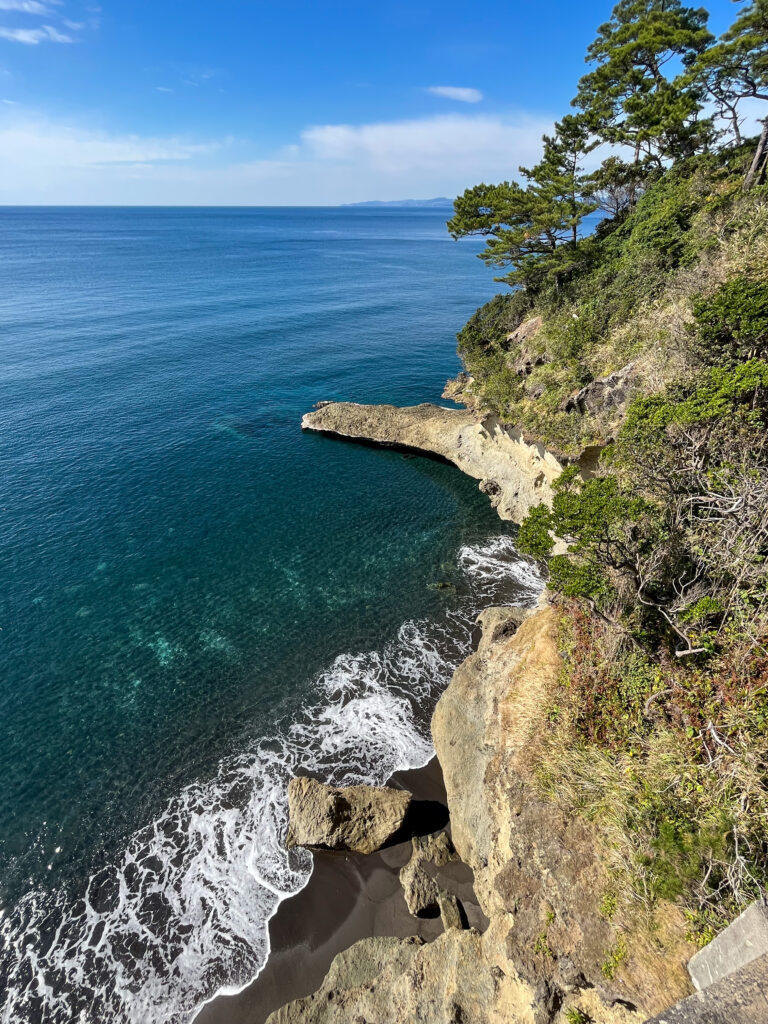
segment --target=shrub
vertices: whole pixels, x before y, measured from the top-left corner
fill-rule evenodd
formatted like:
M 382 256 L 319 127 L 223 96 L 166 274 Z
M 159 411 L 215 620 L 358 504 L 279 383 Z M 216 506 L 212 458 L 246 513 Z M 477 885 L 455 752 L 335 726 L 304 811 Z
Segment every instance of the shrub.
M 691 329 L 694 339 L 694 351 L 704 362 L 732 366 L 743 360 L 768 358 L 768 282 L 752 281 L 740 277 L 727 282 L 711 297 L 696 299 L 693 304 L 694 322 Z
M 457 336 L 459 353 L 465 360 L 471 361 L 474 357 L 496 352 L 505 348 L 506 335 L 515 330 L 522 321 L 531 304 L 531 299 L 525 291 L 516 291 L 497 295 L 475 312 Z

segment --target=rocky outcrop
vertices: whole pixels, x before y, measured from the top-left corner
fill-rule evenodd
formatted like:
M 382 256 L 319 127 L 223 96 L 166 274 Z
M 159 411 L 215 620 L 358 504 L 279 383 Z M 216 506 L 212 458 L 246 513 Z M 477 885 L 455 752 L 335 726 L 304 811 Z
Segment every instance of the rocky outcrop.
M 551 484 L 562 471 L 562 464 L 541 445 L 527 442 L 520 432 L 505 425 L 492 415 L 479 416 L 468 410 L 450 409 L 430 404 L 402 408 L 389 405 L 363 405 L 352 403 L 329 403 L 304 416 L 302 422 L 304 429 L 356 440 L 431 454 L 451 462 L 468 475 L 480 481 L 480 489 L 487 494 L 502 519 L 520 522 L 532 507 L 552 501 Z
M 289 826 L 286 845 L 371 853 L 381 848 L 402 828 L 411 800 L 411 794 L 400 789 L 359 786 L 337 788 L 303 777 L 290 780 L 288 791 L 289 811 Z
M 400 880 L 409 912 L 415 916 L 422 916 L 431 912 L 445 914 L 453 920 L 453 911 L 459 914 L 458 905 L 455 897 L 441 889 L 434 875 L 434 869 L 442 867 L 458 858 L 449 837 L 444 832 L 436 836 L 420 837 L 414 835 L 412 856 L 408 862 L 400 871 Z
M 507 608 L 488 609 L 481 617 L 483 633 L 478 650 L 458 669 L 433 717 L 433 738 L 444 773 L 456 852 L 474 869 L 476 896 L 490 923 L 483 933 L 463 927 L 459 903 L 442 891 L 435 897 L 446 931 L 430 944 L 418 939 L 366 939 L 337 957 L 321 988 L 308 998 L 295 1001 L 269 1017 L 270 1024 L 384 1024 L 399 1020 L 438 1024 L 569 1024 L 576 1020 L 592 1020 L 601 1024 L 636 1024 L 688 992 L 683 954 L 676 960 L 664 929 L 654 935 L 658 949 L 623 931 L 621 923 L 605 920 L 598 907 L 608 882 L 598 843 L 586 824 L 542 797 L 534 781 L 538 738 L 545 729 L 548 695 L 560 671 L 557 611 L 545 604 L 533 613 Z M 428 856 L 435 862 L 453 855 L 453 847 L 441 836 L 417 841 L 412 862 L 422 869 Z M 614 970 L 609 981 L 603 966 L 612 957 Z
M 420 856 L 415 850 L 410 860 L 400 871 L 400 880 L 408 909 L 411 914 L 418 917 L 438 911 L 438 903 L 440 892 L 437 882 L 428 872 Z
M 630 363 L 607 376 L 594 380 L 564 402 L 563 409 L 567 412 L 596 416 L 613 420 L 617 420 L 623 417 L 637 381 L 637 374 L 634 363 Z
M 427 945 L 420 939 L 368 939 L 358 942 L 336 958 L 322 986 L 315 994 L 290 1004 L 268 1017 L 268 1024 L 392 1024 L 396 1022 L 421 1022 L 425 1024 L 543 1024 L 544 1020 L 557 1024 L 568 1024 L 568 1011 L 579 1008 L 587 1019 L 606 1024 L 640 1024 L 641 1016 L 621 1006 L 608 1007 L 596 993 L 587 991 L 567 995 L 562 1001 L 553 1003 L 547 991 L 537 992 L 500 965 L 485 935 L 451 928 Z
M 546 364 L 547 360 L 542 350 L 533 344 L 542 327 L 542 317 L 535 317 L 524 321 L 518 328 L 507 335 L 505 341 L 510 352 L 507 362 L 510 368 L 514 369 L 518 376 L 525 377 L 529 375 L 535 367 Z
M 607 1004 L 620 1000 L 648 1014 L 666 1007 L 690 991 L 685 966 L 691 950 L 684 940 L 685 922 L 672 910 L 652 942 L 617 920 L 608 920 L 601 912 L 601 896 L 611 888 L 599 840 L 587 823 L 542 795 L 536 782 L 537 750 L 547 726 L 547 707 L 561 667 L 558 645 L 559 614 L 546 604 L 521 622 L 519 609 L 487 609 L 481 616 L 483 635 L 477 652 L 462 664 L 436 707 L 432 725 L 435 747 L 444 775 L 451 817 L 452 838 L 459 856 L 473 869 L 478 903 L 491 922 L 484 939 L 507 970 L 513 967 L 519 978 L 535 988 L 544 986 L 558 1000 L 589 984 Z
M 448 380 L 442 393 L 442 398 L 475 411 L 480 408 L 480 403 L 473 391 L 474 378 L 462 370 L 456 377 Z

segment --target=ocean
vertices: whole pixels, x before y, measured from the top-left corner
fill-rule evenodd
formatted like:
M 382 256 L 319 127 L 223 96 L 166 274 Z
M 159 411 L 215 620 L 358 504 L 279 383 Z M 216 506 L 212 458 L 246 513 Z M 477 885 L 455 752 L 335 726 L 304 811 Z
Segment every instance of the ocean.
M 217 991 L 234 989 L 252 979 L 268 956 L 267 922 L 280 902 L 307 883 L 311 855 L 283 849 L 286 782 L 295 771 L 312 771 L 336 783 L 384 782 L 392 772 L 430 759 L 429 716 L 455 665 L 470 651 L 475 613 L 489 602 L 530 603 L 540 582 L 473 481 L 441 463 L 301 433 L 300 416 L 322 398 L 407 404 L 439 400 L 444 381 L 459 369 L 454 333 L 497 290 L 472 241 L 451 242 L 442 211 L 355 209 L 202 209 L 0 208 L 0 811 L 0 1020 L 6 1024 L 178 1024 Z

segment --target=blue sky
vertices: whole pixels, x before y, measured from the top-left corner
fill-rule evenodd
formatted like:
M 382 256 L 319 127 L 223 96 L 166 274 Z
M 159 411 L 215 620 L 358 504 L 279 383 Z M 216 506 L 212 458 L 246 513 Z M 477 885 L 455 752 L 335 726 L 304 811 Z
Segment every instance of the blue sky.
M 323 0 L 218 0 L 214 3 L 106 0 L 99 6 L 84 0 L 0 0 L 0 203 L 319 204 L 455 194 L 480 180 L 502 180 L 538 158 L 541 134 L 568 109 L 595 28 L 610 15 L 611 2 L 559 0 L 485 0 L 481 2 L 327 2 Z M 712 31 L 722 32 L 738 10 L 730 0 L 714 0 L 709 5 Z

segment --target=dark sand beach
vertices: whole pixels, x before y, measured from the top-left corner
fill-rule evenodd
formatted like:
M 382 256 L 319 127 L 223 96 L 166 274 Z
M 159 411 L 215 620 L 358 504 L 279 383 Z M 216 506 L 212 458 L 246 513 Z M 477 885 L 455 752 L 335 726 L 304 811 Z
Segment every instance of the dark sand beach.
M 420 936 L 429 941 L 442 932 L 441 918 L 414 918 L 408 911 L 399 880 L 399 870 L 410 858 L 412 833 L 426 834 L 446 826 L 445 791 L 439 764 L 435 758 L 424 768 L 396 773 L 388 784 L 409 789 L 414 797 L 413 814 L 406 826 L 408 836 L 373 855 L 315 852 L 313 873 L 307 887 L 281 904 L 270 925 L 271 956 L 259 976 L 236 996 L 220 996 L 204 1006 L 195 1018 L 195 1024 L 261 1024 L 271 1012 L 288 1002 L 312 993 L 319 987 L 335 955 L 360 939 L 375 936 Z M 477 904 L 472 887 L 472 872 L 466 865 L 456 861 L 439 870 L 436 876 L 446 888 L 455 893 L 463 905 L 469 924 L 481 930 L 487 923 Z

